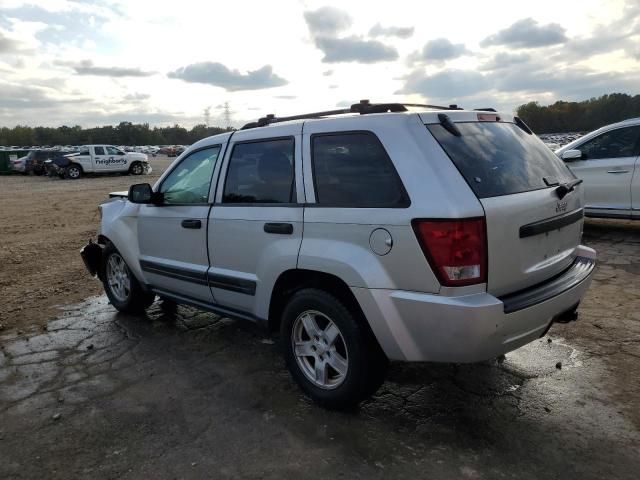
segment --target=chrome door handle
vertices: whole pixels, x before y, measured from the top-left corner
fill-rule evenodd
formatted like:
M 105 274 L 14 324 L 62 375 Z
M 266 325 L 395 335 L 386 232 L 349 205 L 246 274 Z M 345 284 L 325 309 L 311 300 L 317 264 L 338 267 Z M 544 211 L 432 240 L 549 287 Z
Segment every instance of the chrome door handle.
M 629 170 L 610 170 L 606 172 L 612 174 L 629 173 Z

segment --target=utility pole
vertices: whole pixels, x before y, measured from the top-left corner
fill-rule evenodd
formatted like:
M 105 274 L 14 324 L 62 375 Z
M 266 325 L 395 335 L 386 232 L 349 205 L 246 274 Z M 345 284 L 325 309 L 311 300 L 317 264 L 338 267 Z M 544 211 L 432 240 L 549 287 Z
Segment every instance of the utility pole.
M 204 109 L 204 118 L 206 127 L 209 127 L 210 125 L 210 114 L 211 106 L 209 106 Z

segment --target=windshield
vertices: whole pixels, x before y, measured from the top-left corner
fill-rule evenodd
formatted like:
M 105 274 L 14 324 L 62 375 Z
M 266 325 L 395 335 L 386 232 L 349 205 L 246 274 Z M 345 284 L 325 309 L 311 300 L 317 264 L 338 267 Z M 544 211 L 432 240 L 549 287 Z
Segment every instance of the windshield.
M 470 122 L 454 124 L 462 134 L 458 136 L 451 133 L 440 124 L 431 124 L 426 126 L 464 177 L 478 198 L 485 198 L 518 193 L 545 188 L 555 184 L 569 182 L 575 178 L 561 160 L 540 140 L 534 135 L 528 134 L 513 123 L 497 122 Z

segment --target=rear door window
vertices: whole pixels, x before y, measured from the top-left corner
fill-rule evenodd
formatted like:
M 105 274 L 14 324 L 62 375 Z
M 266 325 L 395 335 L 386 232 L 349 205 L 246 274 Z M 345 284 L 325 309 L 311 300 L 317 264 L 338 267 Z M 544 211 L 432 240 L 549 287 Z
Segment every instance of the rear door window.
M 294 203 L 294 138 L 283 138 L 239 143 L 234 146 L 230 159 L 224 188 L 223 203 L 262 204 Z
M 408 207 L 409 198 L 387 153 L 378 138 L 371 132 L 317 134 L 312 136 L 312 159 L 316 201 L 319 205 L 362 208 L 387 208 Z
M 103 147 L 94 147 L 94 151 L 95 155 L 103 155 L 105 154 L 104 149 Z
M 540 140 L 536 136 L 528 134 L 513 123 L 499 122 L 454 123 L 462 135 L 456 136 L 439 124 L 426 125 L 428 129 L 459 170 L 478 198 L 485 198 L 513 194 L 546 188 L 555 182 L 565 183 L 575 178 L 563 162 Z

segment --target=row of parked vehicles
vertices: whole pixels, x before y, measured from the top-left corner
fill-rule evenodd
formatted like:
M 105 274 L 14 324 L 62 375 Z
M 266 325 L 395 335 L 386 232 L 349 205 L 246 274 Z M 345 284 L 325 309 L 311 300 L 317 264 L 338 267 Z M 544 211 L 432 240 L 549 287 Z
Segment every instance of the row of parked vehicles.
M 136 174 L 149 173 L 148 156 L 164 155 L 175 157 L 181 154 L 187 147 L 179 145 L 173 146 L 155 146 L 117 147 L 110 145 L 87 145 L 83 146 L 59 146 L 50 148 L 30 147 L 0 147 L 2 151 L 23 153 L 27 149 L 26 155 L 11 155 L 9 161 L 9 169 L 14 172 L 27 174 L 59 176 L 63 178 L 75 179 L 86 173 L 101 173 L 116 172 Z
M 10 167 L 13 171 L 25 174 L 29 174 L 57 176 L 61 178 L 76 179 L 87 173 L 127 173 L 138 175 L 151 172 L 147 153 L 129 151 L 110 145 L 85 145 L 70 153 L 61 150 L 45 149 L 33 149 L 23 156 L 10 159 Z
M 581 244 L 588 180 L 579 178 L 519 118 L 493 111 L 396 104 L 373 104 L 363 101 L 348 108 L 284 118 L 268 116 L 237 131 L 205 138 L 188 148 L 154 184 L 134 184 L 128 192 L 115 192 L 101 207 L 101 223 L 96 242 L 88 244 L 81 253 L 89 272 L 101 280 L 111 304 L 120 311 L 140 314 L 157 298 L 252 321 L 279 333 L 286 364 L 297 383 L 314 401 L 331 408 L 347 408 L 370 396 L 382 383 L 388 361 L 475 362 L 497 357 L 544 336 L 555 322 L 572 322 L 591 281 L 595 266 L 596 251 Z M 615 134 L 606 129 L 557 153 L 571 164 L 611 161 L 610 171 L 618 171 L 622 161 L 602 158 Z M 638 131 L 627 153 L 635 159 L 625 174 L 637 179 Z M 640 194 L 639 183 L 624 186 L 632 199 Z

